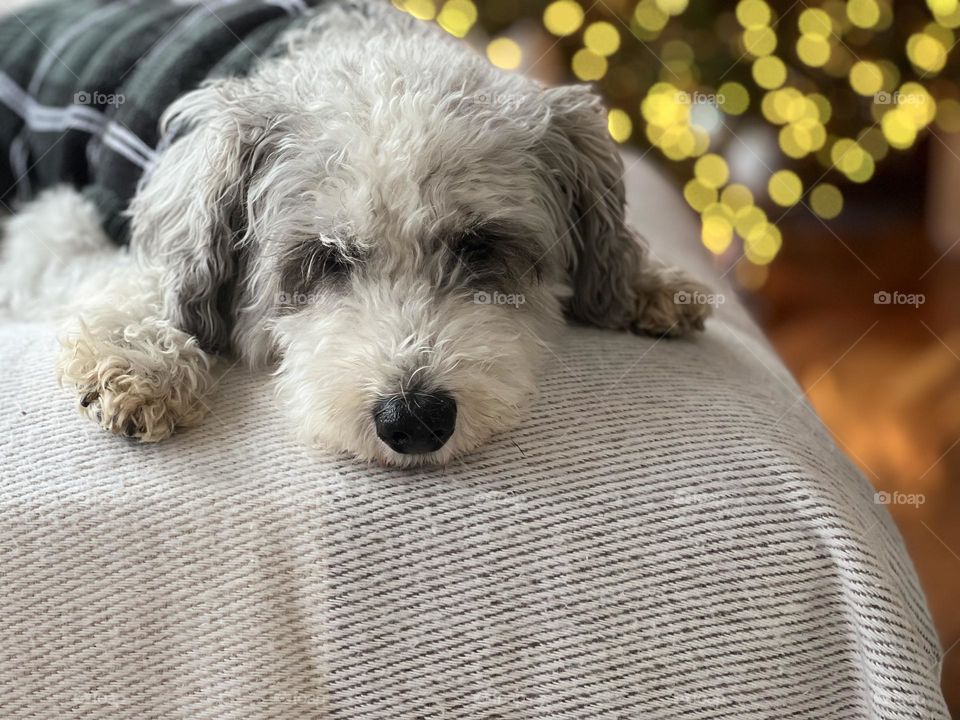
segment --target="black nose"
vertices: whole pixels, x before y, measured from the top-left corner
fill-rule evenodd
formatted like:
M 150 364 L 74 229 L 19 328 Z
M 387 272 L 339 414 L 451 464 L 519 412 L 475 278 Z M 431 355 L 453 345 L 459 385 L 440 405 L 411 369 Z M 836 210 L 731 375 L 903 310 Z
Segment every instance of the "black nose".
M 454 399 L 445 392 L 431 393 L 411 393 L 404 396 L 396 396 L 380 401 L 374 409 L 374 419 L 378 437 L 396 452 L 404 454 L 419 454 L 437 451 L 448 441 L 455 428 L 457 409 Z

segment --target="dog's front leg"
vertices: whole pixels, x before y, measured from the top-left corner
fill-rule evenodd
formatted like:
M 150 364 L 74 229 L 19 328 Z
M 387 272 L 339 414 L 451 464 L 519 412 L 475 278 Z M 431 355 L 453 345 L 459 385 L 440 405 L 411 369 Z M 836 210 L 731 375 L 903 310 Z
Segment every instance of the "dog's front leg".
M 682 270 L 662 265 L 651 259 L 648 255 L 644 260 L 634 284 L 635 308 L 632 324 L 633 331 L 655 336 L 682 337 L 696 331 L 704 329 L 706 319 L 710 316 L 718 297 L 705 285 L 693 279 Z
M 212 390 L 214 358 L 201 350 L 196 340 L 166 321 L 161 310 L 158 274 L 125 267 L 134 277 L 108 283 L 91 297 L 85 298 L 74 319 L 61 334 L 61 347 L 57 369 L 61 383 L 74 391 L 79 411 L 108 431 L 147 442 L 157 442 L 169 436 L 177 426 L 188 426 L 200 422 L 208 412 L 205 396 Z

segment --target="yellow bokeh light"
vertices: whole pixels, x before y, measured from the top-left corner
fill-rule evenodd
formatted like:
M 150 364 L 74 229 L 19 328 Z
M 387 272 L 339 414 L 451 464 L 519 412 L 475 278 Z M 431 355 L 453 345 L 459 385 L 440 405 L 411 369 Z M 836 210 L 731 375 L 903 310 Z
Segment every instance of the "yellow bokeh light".
M 802 196 L 803 188 L 802 182 L 797 174 L 789 170 L 779 170 L 772 175 L 768 184 L 768 192 L 771 199 L 777 204 L 786 207 L 794 206 L 799 201 Z
M 936 39 L 927 33 L 918 33 L 909 37 L 907 44 L 907 54 L 910 60 L 914 65 L 928 73 L 937 73 L 945 66 L 947 58 L 947 48 Z
M 732 115 L 740 115 L 746 111 L 749 107 L 750 99 L 748 91 L 742 84 L 735 82 L 728 82 L 721 85 L 717 90 L 718 107 L 726 113 Z
M 493 65 L 502 69 L 513 70 L 518 68 L 522 61 L 522 52 L 518 43 L 511 39 L 507 38 L 498 38 L 491 41 L 488 45 L 486 51 L 488 58 Z
M 952 13 L 957 11 L 959 5 L 958 0 L 927 0 L 928 7 L 934 15 L 949 15 Z
M 436 6 L 432 0 L 405 0 L 402 7 L 411 15 L 420 20 L 432 20 L 436 15 Z
M 735 213 L 745 208 L 750 207 L 753 203 L 753 195 L 749 188 L 741 184 L 735 183 L 727 186 L 721 193 L 720 198 L 721 205 L 729 209 L 731 213 Z
M 795 124 L 797 128 L 804 132 L 809 140 L 809 144 L 811 152 L 820 150 L 826 143 L 827 135 L 825 126 L 820 123 L 816 120 L 808 119 L 804 119 Z
M 692 209 L 698 212 L 702 212 L 709 206 L 716 203 L 718 195 L 716 188 L 708 186 L 698 179 L 694 178 L 686 183 L 683 190 L 683 194 L 685 199 Z
M 613 108 L 608 113 L 608 131 L 612 139 L 618 143 L 624 143 L 632 136 L 633 124 L 631 119 L 627 113 L 621 109 Z
M 851 86 L 857 93 L 863 96 L 873 96 L 882 89 L 884 77 L 882 71 L 878 65 L 872 62 L 866 61 L 858 61 L 851 69 L 849 78 Z
M 803 157 L 810 153 L 820 149 L 826 141 L 826 130 L 818 121 L 805 118 L 797 122 L 790 124 L 781 129 L 778 138 L 779 145 L 782 151 L 791 158 L 798 159 Z
M 725 252 L 731 244 L 733 239 L 733 227 L 729 220 L 723 217 L 715 215 L 711 215 L 703 218 L 702 222 L 701 235 L 704 246 L 714 254 L 719 255 Z
M 815 106 L 817 110 L 819 120 L 821 124 L 825 124 L 829 122 L 832 116 L 832 106 L 830 100 L 824 96 L 818 93 L 814 93 L 808 96 L 808 98 Z
M 956 28 L 960 27 L 960 4 L 958 4 L 952 11 L 944 13 L 934 13 L 937 23 L 944 28 Z
M 803 63 L 811 67 L 822 67 L 830 60 L 832 47 L 828 40 L 821 36 L 810 34 L 805 34 L 798 39 L 796 45 L 796 51 L 798 56 Z
M 726 161 L 721 156 L 714 154 L 707 154 L 697 160 L 694 167 L 694 171 L 695 177 L 708 187 L 717 188 L 721 187 L 726 183 L 729 178 L 729 169 Z
M 579 29 L 584 19 L 584 12 L 581 6 L 572 0 L 557 0 L 546 7 L 543 16 L 543 23 L 547 30 L 553 34 L 561 37 L 571 35 Z
M 572 59 L 571 65 L 574 73 L 579 79 L 586 81 L 591 81 L 600 79 L 605 75 L 608 67 L 608 62 L 604 57 L 595 53 L 588 49 L 584 48 L 575 53 Z
M 584 44 L 587 49 L 600 56 L 609 56 L 615 53 L 619 49 L 621 41 L 619 32 L 615 26 L 608 22 L 602 21 L 598 21 L 589 25 L 584 32 Z
M 664 13 L 668 15 L 678 15 L 684 12 L 688 5 L 688 0 L 656 0 L 657 7 Z
M 833 164 L 840 172 L 847 173 L 857 169 L 860 165 L 862 156 L 864 152 L 855 141 L 845 138 L 841 138 L 836 141 L 831 148 L 831 160 Z
M 664 130 L 660 143 L 661 152 L 669 159 L 677 161 L 691 157 L 696 149 L 696 138 L 689 126 L 674 125 Z
M 850 0 L 847 4 L 847 15 L 850 21 L 856 26 L 862 28 L 873 28 L 879 24 L 881 17 L 881 10 L 877 0 Z
M 708 132 L 698 126 L 694 125 L 692 128 L 694 139 L 694 147 L 691 156 L 694 157 L 699 157 L 706 153 L 710 146 L 710 136 Z
M 953 32 L 948 28 L 937 23 L 929 23 L 924 27 L 924 32 L 942 45 L 948 53 L 955 43 L 955 38 Z
M 643 29 L 651 33 L 657 33 L 665 27 L 669 19 L 669 15 L 664 12 L 651 0 L 642 0 L 635 9 L 633 17 L 637 24 Z
M 788 156 L 795 159 L 801 158 L 808 154 L 811 150 L 812 142 L 806 139 L 798 130 L 794 124 L 783 127 L 778 135 L 778 144 L 782 151 Z
M 885 138 L 892 147 L 899 149 L 907 149 L 914 144 L 917 134 L 917 128 L 909 114 L 903 109 L 898 107 L 886 113 L 881 120 L 881 127 Z
M 860 157 L 861 162 L 858 168 L 847 173 L 847 177 L 852 181 L 858 183 L 865 183 L 871 179 L 875 171 L 875 161 L 872 155 L 864 151 Z
M 770 8 L 764 0 L 740 0 L 736 7 L 736 17 L 741 26 L 747 29 L 769 25 L 772 18 L 772 13 Z
M 762 26 L 746 29 L 743 34 L 742 39 L 744 51 L 756 57 L 769 55 L 774 52 L 777 46 L 777 37 L 774 31 L 768 27 Z
M 815 214 L 822 218 L 827 220 L 835 218 L 842 212 L 843 206 L 843 196 L 838 188 L 828 183 L 822 183 L 814 188 L 810 194 L 810 205 Z
M 875 169 L 875 162 L 873 156 L 864 149 L 860 144 L 853 140 L 844 138 L 839 140 L 831 147 L 831 160 L 835 168 L 846 175 L 851 181 L 861 183 L 865 182 L 871 178 Z
M 773 115 L 777 117 L 781 118 L 781 122 L 795 122 L 804 116 L 806 98 L 795 88 L 781 88 L 783 89 L 771 91 L 770 96 L 773 103 Z
M 707 206 L 701 213 L 704 219 L 711 217 L 720 217 L 725 219 L 732 225 L 735 218 L 735 212 L 728 206 L 722 202 L 720 203 L 713 203 Z
M 710 135 L 703 127 L 691 124 L 691 96 L 669 82 L 658 82 L 650 88 L 640 107 L 641 114 L 646 121 L 645 133 L 651 144 L 659 148 L 663 155 L 672 160 L 679 160 L 702 155 L 709 149 Z
M 465 37 L 477 20 L 477 8 L 470 0 L 448 0 L 444 5 L 437 18 L 438 24 L 445 30 L 456 37 Z
M 936 102 L 925 87 L 915 82 L 903 83 L 896 96 L 898 107 L 903 110 L 918 129 L 924 127 L 934 120 L 936 113 Z
M 689 119 L 690 105 L 680 101 L 682 94 L 678 89 L 666 83 L 659 83 L 651 88 L 641 104 L 641 112 L 645 120 L 652 125 L 664 129 L 674 124 L 686 123 Z
M 766 214 L 762 209 L 756 206 L 749 206 L 736 211 L 734 227 L 738 235 L 745 240 L 752 240 L 762 234 L 768 222 Z
M 802 34 L 807 35 L 824 38 L 828 38 L 833 32 L 832 20 L 829 14 L 821 9 L 808 8 L 801 13 L 798 20 L 799 28 Z
M 777 90 L 765 93 L 761 105 L 761 111 L 765 118 L 774 124 L 786 124 L 788 121 L 784 113 L 783 90 Z
M 749 238 L 745 238 L 744 253 L 747 260 L 756 265 L 767 265 L 775 258 L 782 246 L 782 236 L 778 228 L 772 224 L 765 222 L 753 232 Z
M 761 87 L 765 89 L 774 89 L 780 87 L 785 82 L 787 74 L 786 67 L 780 59 L 774 56 L 767 56 L 756 60 L 753 64 L 752 69 L 752 74 L 756 83 Z

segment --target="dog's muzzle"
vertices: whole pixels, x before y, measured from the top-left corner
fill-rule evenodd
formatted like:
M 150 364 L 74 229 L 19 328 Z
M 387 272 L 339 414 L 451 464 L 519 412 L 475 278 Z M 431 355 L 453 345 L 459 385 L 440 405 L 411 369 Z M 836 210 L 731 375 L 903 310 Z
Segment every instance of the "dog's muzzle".
M 411 393 L 404 396 L 395 396 L 381 401 L 374 407 L 374 420 L 378 437 L 392 449 L 400 454 L 422 454 L 438 451 L 449 439 L 455 430 L 457 408 L 455 400 L 445 392 L 429 393 Z

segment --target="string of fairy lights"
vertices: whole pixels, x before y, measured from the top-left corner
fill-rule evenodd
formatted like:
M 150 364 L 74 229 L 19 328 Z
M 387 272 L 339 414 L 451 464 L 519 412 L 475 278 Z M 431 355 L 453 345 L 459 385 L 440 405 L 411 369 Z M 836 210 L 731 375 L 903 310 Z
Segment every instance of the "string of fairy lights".
M 933 0 L 904 9 L 887 0 L 800 0 L 781 15 L 765 0 L 739 0 L 734 4 L 680 0 L 603 0 L 587 7 L 575 0 L 515 3 L 515 10 L 506 10 L 503 0 L 393 0 L 397 6 L 422 20 L 434 20 L 451 35 L 463 38 L 482 25 L 488 34 L 486 53 L 493 65 L 509 70 L 524 68 L 524 47 L 511 33 L 516 21 L 537 17 L 551 37 L 566 50 L 571 74 L 580 80 L 596 83 L 609 101 L 608 128 L 614 141 L 648 143 L 687 175 L 682 195 L 700 216 L 703 245 L 718 256 L 734 255 L 740 284 L 754 288 L 765 281 L 767 265 L 776 257 L 784 241 L 777 224 L 788 210 L 800 204 L 827 222 L 844 210 L 844 185 L 868 183 L 891 151 L 908 151 L 932 124 L 947 132 L 960 132 L 960 89 L 946 76 L 960 23 L 960 0 Z M 774 153 L 753 153 L 753 173 L 744 173 L 743 150 L 766 135 L 772 139 Z

